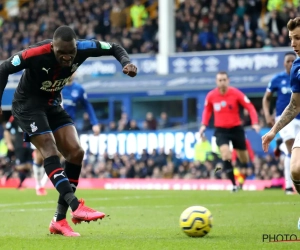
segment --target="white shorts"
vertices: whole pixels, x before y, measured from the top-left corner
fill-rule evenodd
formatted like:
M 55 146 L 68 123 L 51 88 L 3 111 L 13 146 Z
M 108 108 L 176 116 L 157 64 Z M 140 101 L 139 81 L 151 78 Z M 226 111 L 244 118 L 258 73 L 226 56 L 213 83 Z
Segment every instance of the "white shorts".
M 293 119 L 290 123 L 283 128 L 282 129 L 279 133 L 280 137 L 282 138 L 283 142 L 285 142 L 291 139 L 295 139 L 297 134 L 300 132 L 300 120 L 298 119 Z M 276 117 L 276 122 L 278 121 L 280 117 Z
M 298 134 L 296 136 L 292 149 L 296 148 L 300 148 L 300 132 L 298 132 Z

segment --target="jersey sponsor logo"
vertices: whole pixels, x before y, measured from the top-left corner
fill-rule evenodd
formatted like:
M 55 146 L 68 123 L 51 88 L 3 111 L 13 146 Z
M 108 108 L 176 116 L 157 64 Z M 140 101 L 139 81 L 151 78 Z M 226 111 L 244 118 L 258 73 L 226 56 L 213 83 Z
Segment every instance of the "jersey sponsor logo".
M 221 106 L 220 103 L 214 103 L 213 106 L 215 111 L 220 111 L 221 110 Z
M 43 67 L 42 70 L 44 70 L 48 75 L 48 72 L 50 69 L 51 68 L 47 69 Z
M 71 72 L 75 72 L 78 68 L 78 66 L 79 68 L 78 63 L 74 64 L 73 63 L 71 70 Z
M 18 66 L 22 63 L 21 62 L 19 55 L 15 55 L 12 60 L 11 62 L 13 66 Z
M 282 87 L 281 90 L 282 94 L 284 94 L 291 93 L 291 89 L 287 87 Z
M 108 43 L 107 42 L 99 41 L 100 44 L 102 49 L 107 49 L 105 50 L 111 49 L 112 46 Z
M 34 122 L 31 124 L 30 125 L 32 132 L 34 132 L 38 130 L 38 128 L 35 124 L 35 122 Z
M 42 82 L 42 87 L 40 89 L 44 91 L 50 92 L 54 91 L 58 91 L 62 89 L 64 87 L 71 77 L 68 77 L 68 78 L 56 80 L 55 82 L 50 81 L 46 81 Z

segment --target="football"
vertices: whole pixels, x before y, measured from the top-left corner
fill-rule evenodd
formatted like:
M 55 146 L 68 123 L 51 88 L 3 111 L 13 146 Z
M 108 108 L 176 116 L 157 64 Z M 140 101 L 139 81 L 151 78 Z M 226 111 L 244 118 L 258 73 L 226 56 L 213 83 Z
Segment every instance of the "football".
M 183 211 L 180 217 L 180 221 L 179 221 L 181 229 L 182 229 L 185 234 L 191 237 L 203 237 L 209 233 L 212 227 L 213 219 L 211 212 L 206 208 L 202 206 L 191 206 Z

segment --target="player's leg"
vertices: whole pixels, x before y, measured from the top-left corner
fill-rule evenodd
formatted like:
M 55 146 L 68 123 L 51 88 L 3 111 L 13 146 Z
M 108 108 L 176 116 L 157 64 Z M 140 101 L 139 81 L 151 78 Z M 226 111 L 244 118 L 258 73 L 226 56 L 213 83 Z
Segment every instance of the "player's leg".
M 297 133 L 297 128 L 296 130 L 297 125 L 295 121 L 296 120 L 293 120 L 279 132 L 279 134 L 285 144 L 286 149 L 284 153 L 285 153 L 284 162 L 284 168 L 285 186 L 285 190 L 286 194 L 293 194 L 293 190 L 292 185 L 290 165 L 291 163 L 291 154 L 295 136 Z
M 49 179 L 46 173 L 45 172 L 41 180 L 41 185 L 42 189 L 46 192 L 45 187 L 48 182 Z M 62 166 L 64 167 L 65 163 L 64 164 L 64 160 L 61 154 L 59 155 Z
M 42 179 L 45 174 L 46 176 L 43 165 L 43 158 L 39 150 L 35 149 L 34 148 L 33 157 L 34 161 L 33 162 L 33 171 L 36 184 L 36 194 L 39 195 L 46 195 L 47 193 L 42 183 Z M 47 178 L 48 180 L 48 177 Z
M 240 165 L 240 176 L 239 183 L 241 190 L 244 183 L 247 170 L 248 167 L 250 167 L 249 160 L 249 156 L 247 150 L 243 150 L 237 149 L 235 147 L 236 153 L 237 151 L 237 156 L 239 160 Z
M 19 179 L 20 180 L 19 184 L 17 188 L 20 189 L 22 188 L 22 185 L 26 178 L 27 178 L 32 166 L 32 161 L 30 161 L 27 159 L 31 156 L 27 154 L 31 154 L 30 153 L 27 148 L 16 148 L 15 151 L 16 162 L 15 169 L 18 173 Z
M 30 109 L 23 110 L 24 107 L 18 103 L 13 103 L 12 113 L 15 119 L 24 132 L 29 135 L 24 139 L 30 138 L 30 142 L 39 150 L 43 158 L 45 170 L 53 185 L 59 193 L 65 200 L 71 208 L 74 211 L 79 208 L 80 203 L 75 195 L 69 182 L 62 169 L 58 155 L 58 151 L 55 140 L 48 122 L 45 110 L 42 108 L 33 107 Z M 59 233 L 68 236 L 79 236 L 79 234 L 73 231 L 68 224 L 66 220 L 57 223 L 52 221 L 51 222 L 49 229 L 51 233 Z
M 53 132 L 58 149 L 64 158 L 65 160 L 65 165 L 64 172 L 67 177 L 68 178 L 74 192 L 75 192 L 78 184 L 81 170 L 81 166 L 84 155 L 84 152 L 80 145 L 78 136 L 75 128 L 71 119 L 67 113 L 59 106 L 55 112 L 49 114 L 49 120 L 51 120 L 50 125 Z M 69 204 L 66 203 L 64 197 L 60 196 L 58 201 L 57 214 L 56 220 L 58 221 L 65 218 L 68 207 Z M 94 211 L 94 215 L 92 212 L 90 215 L 90 219 L 85 219 L 89 221 L 92 219 L 102 218 L 106 215 L 100 212 Z M 72 217 L 78 217 L 77 212 L 73 210 Z M 72 219 L 75 224 L 81 221 L 81 218 L 78 222 L 76 219 Z M 82 201 L 80 205 L 85 205 Z M 52 117 L 57 117 L 54 119 L 50 119 Z
M 294 193 L 293 188 L 293 183 L 291 179 L 291 169 L 290 171 L 291 156 L 292 148 L 295 140 L 293 139 L 292 139 L 285 141 L 285 144 L 288 152 L 289 153 L 285 154 L 284 163 L 284 168 L 285 186 L 285 192 L 288 196 L 289 195 Z
M 233 147 L 236 151 L 238 159 L 239 159 L 240 167 L 242 175 L 241 176 L 246 173 L 246 170 L 249 166 L 250 168 L 249 160 L 249 156 L 247 151 L 246 144 L 245 132 L 243 128 L 244 127 L 239 126 L 238 127 L 232 128 L 231 131 L 231 139 L 233 146 Z M 240 186 L 242 186 L 244 181 L 245 180 L 241 179 Z
M 297 133 L 294 144 L 292 148 L 291 159 L 290 165 L 291 177 L 292 181 L 297 192 L 300 194 L 300 157 L 299 159 L 300 151 L 300 132 Z M 300 231 L 300 219 L 299 217 L 298 224 L 298 228 Z
M 223 168 L 226 173 L 227 177 L 231 180 L 233 187 L 232 191 L 235 192 L 237 191 L 236 183 L 234 175 L 233 167 L 231 161 L 232 157 L 231 152 L 229 145 L 230 139 L 229 141 L 228 133 L 226 130 L 222 129 L 216 129 L 215 133 L 216 141 L 217 144 L 219 148 L 222 161 L 223 161 Z

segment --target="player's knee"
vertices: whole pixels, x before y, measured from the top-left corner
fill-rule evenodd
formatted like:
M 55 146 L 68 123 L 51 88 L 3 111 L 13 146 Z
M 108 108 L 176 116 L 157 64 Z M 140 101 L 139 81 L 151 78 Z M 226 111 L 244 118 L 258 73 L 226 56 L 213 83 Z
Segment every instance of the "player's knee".
M 81 164 L 82 161 L 84 156 L 84 149 L 83 151 L 82 147 L 78 146 L 76 149 L 71 151 L 66 158 L 67 161 L 77 164 Z

